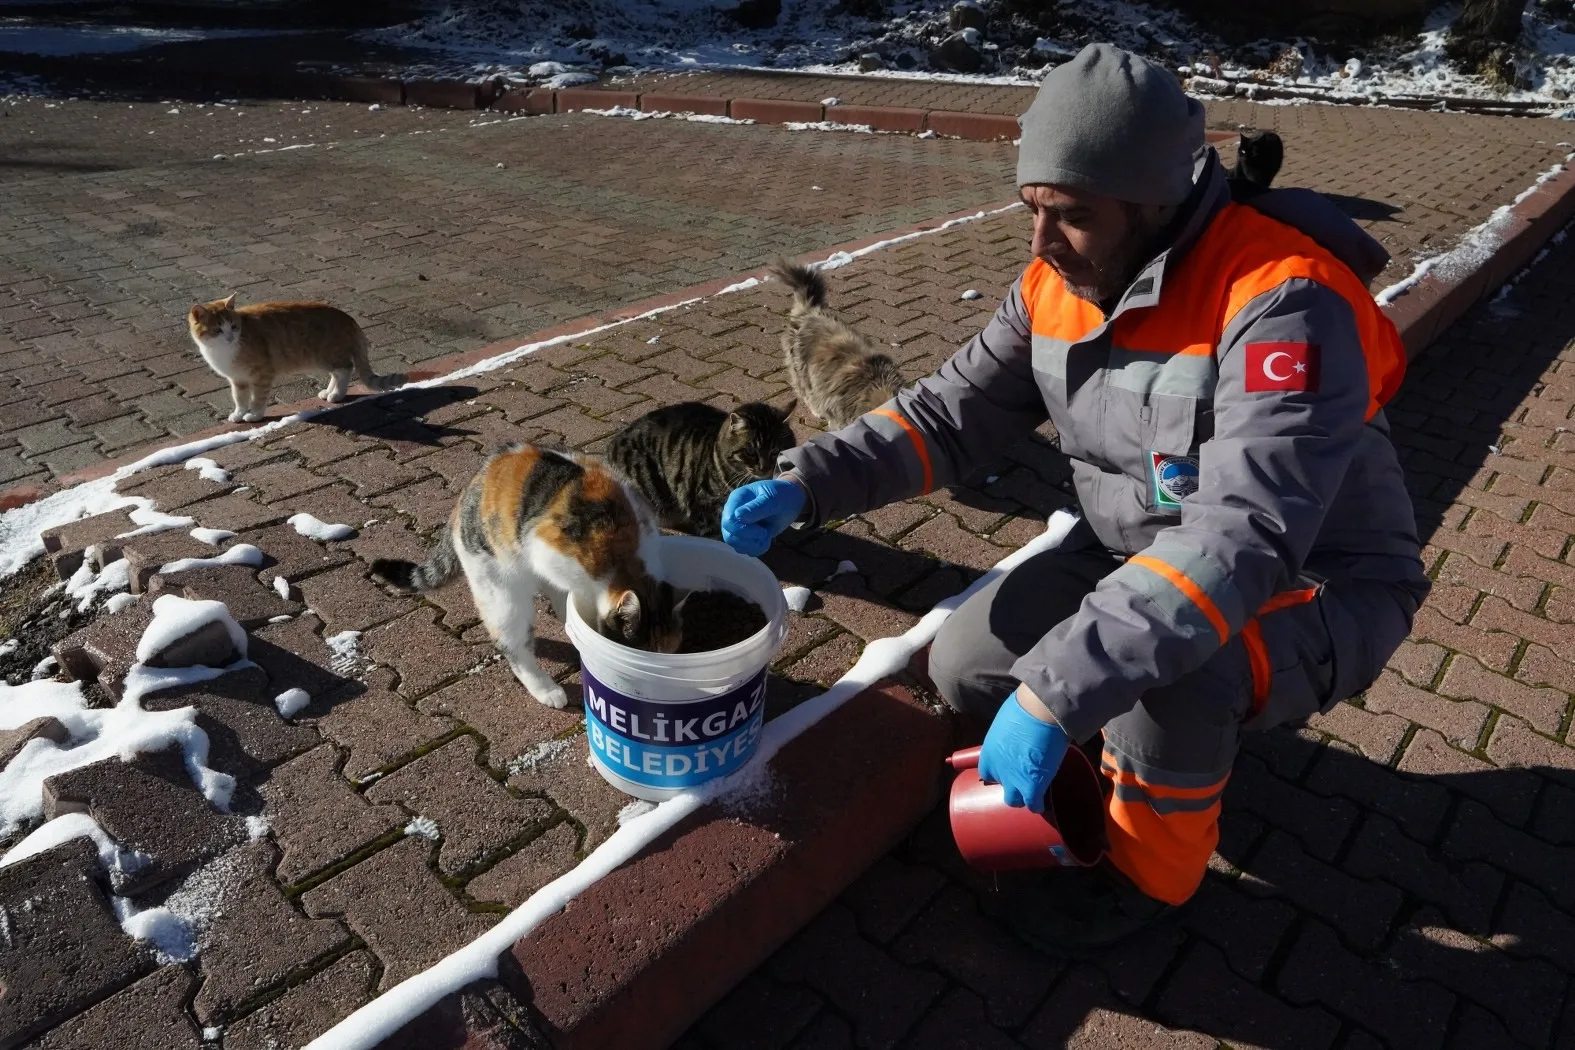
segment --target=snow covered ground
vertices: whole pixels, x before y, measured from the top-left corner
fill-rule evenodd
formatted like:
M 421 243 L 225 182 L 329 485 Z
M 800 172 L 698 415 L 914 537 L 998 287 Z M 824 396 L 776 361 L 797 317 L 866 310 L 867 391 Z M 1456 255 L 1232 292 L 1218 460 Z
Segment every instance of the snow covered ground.
M 1460 9 L 1449 4 L 1432 13 L 1418 35 L 1336 47 L 1289 35 L 1230 43 L 1181 11 L 1111 0 L 1047 3 L 1035 21 L 1004 13 L 1002 3 L 978 3 L 984 28 L 969 48 L 979 57 L 977 67 L 960 73 L 973 60 L 947 61 L 938 48 L 953 31 L 947 20 L 952 3 L 927 0 L 905 3 L 825 3 L 820 0 L 784 0 L 776 23 L 758 30 L 741 25 L 724 0 L 498 0 L 465 5 L 434 3 L 432 12 L 409 23 L 361 33 L 369 41 L 423 51 L 434 65 L 471 76 L 500 75 L 536 83 L 622 65 L 644 69 L 768 68 L 830 73 L 870 72 L 877 76 L 939 76 L 973 82 L 1030 84 L 1089 41 L 1103 40 L 1158 58 L 1173 68 L 1222 80 L 1307 89 L 1342 97 L 1435 96 L 1504 98 L 1562 107 L 1575 90 L 1575 28 L 1532 0 L 1524 17 L 1523 58 L 1516 70 L 1521 86 L 1506 90 L 1455 69 L 1444 56 L 1445 33 Z M 886 10 L 884 17 L 862 17 L 848 10 Z
M 642 70 L 764 69 L 1030 84 L 1089 41 L 1104 40 L 1151 56 L 1200 79 L 1199 89 L 1238 93 L 1237 84 L 1303 91 L 1349 101 L 1400 97 L 1500 99 L 1563 110 L 1575 91 L 1575 19 L 1560 18 L 1561 0 L 1529 0 L 1511 86 L 1459 71 L 1444 55 L 1445 36 L 1460 7 L 1449 3 L 1432 12 L 1418 33 L 1336 45 L 1285 33 L 1256 37 L 1217 33 L 1183 11 L 1116 0 L 1050 0 L 1038 5 L 1006 0 L 962 0 L 972 13 L 955 20 L 952 0 L 782 0 L 776 18 L 750 18 L 748 8 L 771 8 L 769 0 L 659 0 L 411 0 L 409 20 L 345 33 L 340 51 L 351 62 L 360 48 L 405 55 L 410 73 L 422 76 L 504 77 L 515 82 L 564 87 L 591 81 L 598 73 Z M 8 17 L 0 0 L 0 52 L 55 55 L 119 53 L 264 33 L 253 17 L 246 28 L 232 28 L 193 7 L 192 25 L 88 25 L 70 16 L 71 4 L 58 2 L 59 16 Z M 321 32 L 283 24 L 272 35 Z M 376 24 L 375 12 L 360 23 Z

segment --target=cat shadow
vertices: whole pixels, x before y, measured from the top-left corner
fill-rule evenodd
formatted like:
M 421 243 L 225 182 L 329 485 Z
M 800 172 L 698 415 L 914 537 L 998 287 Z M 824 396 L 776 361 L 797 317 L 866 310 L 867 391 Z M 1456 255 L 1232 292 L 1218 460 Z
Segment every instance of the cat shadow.
M 1383 221 L 1392 219 L 1403 210 L 1399 205 L 1358 196 L 1326 192 L 1322 194 L 1333 203 L 1348 217 L 1357 221 Z
M 428 414 L 474 398 L 480 393 L 474 386 L 457 385 L 397 391 L 381 395 L 359 395 L 314 417 L 310 422 L 332 426 L 342 431 L 420 446 L 440 447 L 452 443 L 451 439 L 476 436 L 478 432 L 465 426 L 431 422 L 425 418 Z

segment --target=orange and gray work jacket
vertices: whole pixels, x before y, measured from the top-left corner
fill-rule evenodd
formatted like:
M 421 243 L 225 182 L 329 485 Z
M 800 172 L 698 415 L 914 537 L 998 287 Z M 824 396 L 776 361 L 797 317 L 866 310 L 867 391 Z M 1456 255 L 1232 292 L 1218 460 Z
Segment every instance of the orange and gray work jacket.
M 1407 624 L 1427 590 L 1411 503 L 1381 409 L 1401 383 L 1406 357 L 1399 336 L 1351 267 L 1374 274 L 1371 239 L 1310 190 L 1269 191 L 1250 206 L 1232 203 L 1217 157 L 1210 148 L 1200 156 L 1195 187 L 1170 246 L 1139 273 L 1109 314 L 1069 293 L 1052 267 L 1036 259 L 1020 277 L 986 328 L 934 373 L 852 424 L 784 454 L 779 469 L 802 480 L 812 497 L 803 525 L 818 525 L 957 481 L 1048 419 L 1055 425 L 1086 521 L 1105 548 L 1128 556 L 1067 619 L 1017 662 L 1012 673 L 1047 704 L 1075 739 L 1085 740 L 1152 690 L 1198 669 L 1262 611 L 1312 593 L 1308 584 L 1346 580 L 1391 588 L 1405 615 L 1386 619 Z M 1366 687 L 1401 640 L 1345 629 L 1333 640 L 1348 695 Z

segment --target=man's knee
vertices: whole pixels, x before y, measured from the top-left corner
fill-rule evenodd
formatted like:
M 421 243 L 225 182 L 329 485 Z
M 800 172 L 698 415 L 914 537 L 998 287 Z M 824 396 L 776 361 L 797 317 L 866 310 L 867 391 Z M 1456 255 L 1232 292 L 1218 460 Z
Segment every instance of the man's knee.
M 987 631 L 988 607 L 970 600 L 944 621 L 930 648 L 928 663 L 929 676 L 943 699 L 955 711 L 987 720 L 991 718 L 1004 699 L 1003 681 L 1008 678 L 1013 658 Z

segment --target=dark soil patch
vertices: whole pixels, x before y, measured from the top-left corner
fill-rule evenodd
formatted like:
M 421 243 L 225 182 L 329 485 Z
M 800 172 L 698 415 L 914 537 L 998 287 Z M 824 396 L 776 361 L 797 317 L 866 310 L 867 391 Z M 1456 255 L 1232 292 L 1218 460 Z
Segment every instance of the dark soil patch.
M 724 648 L 749 638 L 767 624 L 768 620 L 762 609 L 754 602 L 726 591 L 706 591 L 690 594 L 683 606 L 683 642 L 678 653 L 698 653 Z
M 60 583 L 49 560 L 39 557 L 19 572 L 0 583 L 0 648 L 13 639 L 19 643 L 15 649 L 0 656 L 0 680 L 12 685 L 29 682 L 33 668 L 49 655 L 53 645 L 88 623 L 93 617 L 92 612 L 78 613 Z

